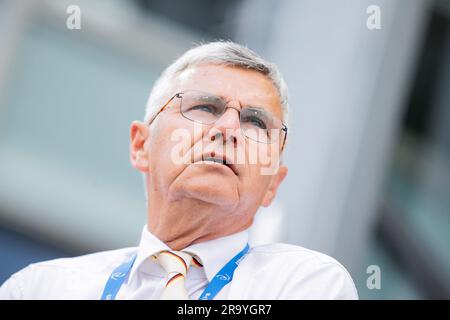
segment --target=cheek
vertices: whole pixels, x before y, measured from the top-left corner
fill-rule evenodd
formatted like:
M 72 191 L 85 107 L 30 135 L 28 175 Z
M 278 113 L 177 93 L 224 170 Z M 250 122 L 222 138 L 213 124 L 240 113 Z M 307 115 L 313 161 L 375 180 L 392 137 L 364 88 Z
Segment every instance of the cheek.
M 250 212 L 254 212 L 261 205 L 269 185 L 270 180 L 267 176 L 263 176 L 259 174 L 259 169 L 249 170 L 249 174 L 244 180 L 241 185 L 239 193 L 240 193 L 240 202 L 242 207 L 247 209 L 249 213 Z
M 174 151 L 180 148 L 180 142 L 173 133 L 176 132 L 175 128 L 159 125 L 157 128 L 156 126 L 151 134 L 152 139 L 150 140 L 148 148 L 150 168 L 150 172 L 152 176 L 156 176 L 171 175 L 173 170 L 178 166 L 176 161 L 181 162 L 174 154 Z
M 265 175 L 261 174 L 261 165 L 249 165 L 248 168 L 247 174 L 243 182 L 244 190 L 241 192 L 246 193 L 253 198 L 258 198 L 265 194 L 265 190 L 266 191 L 270 182 L 270 176 Z
M 192 161 L 193 149 L 192 149 L 194 142 L 198 142 L 203 133 L 197 133 L 194 137 L 194 131 L 180 119 L 168 119 L 161 123 L 155 127 L 151 135 L 153 138 L 149 144 L 150 172 L 153 178 L 160 183 L 170 183 Z
M 252 167 L 259 169 L 270 166 L 274 159 L 275 151 L 272 144 L 266 144 L 260 143 L 250 140 L 248 140 L 246 151 L 247 162 L 251 168 Z M 263 172 L 265 170 L 259 170 Z
M 259 144 L 255 142 L 256 143 L 248 143 L 246 152 L 247 160 L 246 173 L 243 180 L 244 192 L 248 193 L 253 199 L 263 197 L 270 183 L 271 175 L 269 174 L 274 166 L 276 157 L 271 156 L 273 151 L 270 145 Z

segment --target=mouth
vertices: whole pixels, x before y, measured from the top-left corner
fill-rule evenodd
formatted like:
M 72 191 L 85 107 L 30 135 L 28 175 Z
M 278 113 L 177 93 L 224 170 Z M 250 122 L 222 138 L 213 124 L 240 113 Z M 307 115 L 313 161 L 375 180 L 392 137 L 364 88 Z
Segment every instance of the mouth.
M 215 154 L 214 152 L 210 152 L 212 153 L 208 155 L 202 155 L 202 158 L 197 161 L 210 162 L 216 163 L 220 165 L 223 165 L 227 167 L 232 170 L 235 175 L 238 176 L 238 173 L 235 166 L 230 159 L 223 155 Z

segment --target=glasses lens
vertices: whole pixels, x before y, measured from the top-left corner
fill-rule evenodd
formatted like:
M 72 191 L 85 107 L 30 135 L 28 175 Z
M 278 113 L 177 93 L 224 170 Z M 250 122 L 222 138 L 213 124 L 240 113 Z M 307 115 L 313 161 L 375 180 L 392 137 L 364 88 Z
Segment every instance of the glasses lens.
M 283 125 L 281 121 L 270 113 L 261 108 L 251 107 L 244 107 L 240 112 L 240 124 L 243 134 L 248 138 L 255 141 L 263 143 L 274 143 L 280 140 L 282 134 L 281 129 Z M 183 116 L 192 121 L 204 124 L 212 124 L 220 118 L 226 109 L 226 102 L 221 98 L 214 95 L 199 91 L 185 91 L 181 98 L 181 112 Z
M 275 143 L 279 142 L 282 135 L 282 129 L 283 125 L 281 121 L 270 113 L 260 108 L 255 108 L 249 107 L 241 110 L 241 127 L 246 137 L 255 141 L 263 143 Z
M 213 95 L 206 93 L 191 91 L 193 92 L 187 92 L 183 94 L 181 102 L 181 111 L 184 116 L 189 119 L 193 121 L 205 124 L 211 124 L 215 122 L 223 113 L 225 106 L 225 104 L 222 99 Z
M 269 115 L 261 110 L 252 108 L 245 108 L 241 110 L 240 120 L 241 128 L 246 136 L 251 139 L 260 142 L 266 143 L 270 143 L 270 130 L 272 127 L 272 122 Z

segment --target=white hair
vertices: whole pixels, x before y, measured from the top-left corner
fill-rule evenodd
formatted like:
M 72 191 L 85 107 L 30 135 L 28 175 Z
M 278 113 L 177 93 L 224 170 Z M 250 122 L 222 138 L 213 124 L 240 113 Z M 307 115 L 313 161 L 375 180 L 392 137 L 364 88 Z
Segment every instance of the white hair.
M 244 68 L 257 71 L 263 74 L 271 81 L 278 92 L 281 104 L 282 112 L 282 121 L 287 127 L 289 106 L 288 101 L 288 91 L 287 86 L 278 69 L 274 64 L 265 60 L 248 48 L 230 41 L 217 41 L 205 44 L 197 45 L 186 52 L 165 69 L 155 83 L 152 89 L 147 103 L 145 115 L 145 120 L 148 121 L 154 118 L 161 107 L 160 101 L 164 94 L 167 94 L 166 90 L 170 82 L 180 73 L 189 68 L 207 64 L 213 64 Z

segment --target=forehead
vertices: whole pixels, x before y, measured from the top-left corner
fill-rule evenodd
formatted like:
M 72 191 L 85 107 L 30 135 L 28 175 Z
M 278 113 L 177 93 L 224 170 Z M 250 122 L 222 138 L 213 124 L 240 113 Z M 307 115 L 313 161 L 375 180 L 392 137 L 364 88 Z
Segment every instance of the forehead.
M 178 75 L 174 83 L 175 91 L 181 92 L 187 90 L 196 90 L 208 92 L 228 99 L 237 99 L 242 106 L 256 106 L 263 107 L 281 119 L 282 115 L 279 94 L 269 78 L 259 72 L 242 68 L 208 64 L 189 68 Z

